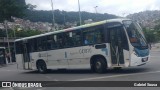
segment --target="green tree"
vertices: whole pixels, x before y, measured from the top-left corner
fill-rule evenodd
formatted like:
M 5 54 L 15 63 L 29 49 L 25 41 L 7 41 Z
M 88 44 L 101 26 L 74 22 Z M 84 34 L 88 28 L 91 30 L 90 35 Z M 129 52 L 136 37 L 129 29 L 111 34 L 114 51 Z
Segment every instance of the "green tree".
M 27 37 L 35 35 L 38 35 L 42 33 L 41 31 L 37 30 L 19 30 L 21 31 L 14 30 L 16 31 L 15 34 L 16 32 L 16 37 Z M 14 33 L 10 34 L 13 35 L 13 34 Z
M 143 28 L 144 33 L 148 43 L 155 43 L 159 41 L 159 35 L 158 37 L 157 32 L 158 31 L 154 30 Z
M 13 16 L 14 17 L 19 17 L 20 18 L 24 16 L 25 15 L 25 11 L 27 8 L 27 4 L 26 6 L 25 0 L 0 0 L 0 22 L 4 22 L 2 21 L 7 20 L 11 21 L 11 17 Z
M 157 24 L 154 28 L 158 37 L 160 37 L 160 21 L 159 24 Z
M 44 22 L 48 22 L 52 23 L 52 11 L 35 10 L 29 9 L 28 9 L 26 13 L 26 15 L 25 19 L 27 19 L 34 22 L 38 22 L 39 21 Z M 73 12 L 61 11 L 57 9 L 58 10 L 54 10 L 55 18 L 55 22 L 59 24 L 64 24 L 64 22 L 69 22 L 71 23 L 79 21 L 79 12 Z M 82 21 L 90 19 L 92 19 L 94 22 L 95 20 L 98 21 L 109 19 L 118 18 L 118 16 L 113 15 L 105 13 L 106 14 L 98 14 L 86 12 L 81 12 L 82 17 Z

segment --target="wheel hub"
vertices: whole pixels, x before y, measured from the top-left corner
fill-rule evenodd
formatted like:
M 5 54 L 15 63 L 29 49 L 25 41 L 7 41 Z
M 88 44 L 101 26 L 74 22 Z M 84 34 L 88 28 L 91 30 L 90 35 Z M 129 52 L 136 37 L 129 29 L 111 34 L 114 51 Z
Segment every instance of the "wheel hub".
M 97 69 L 101 68 L 101 63 L 100 62 L 96 62 L 96 67 Z

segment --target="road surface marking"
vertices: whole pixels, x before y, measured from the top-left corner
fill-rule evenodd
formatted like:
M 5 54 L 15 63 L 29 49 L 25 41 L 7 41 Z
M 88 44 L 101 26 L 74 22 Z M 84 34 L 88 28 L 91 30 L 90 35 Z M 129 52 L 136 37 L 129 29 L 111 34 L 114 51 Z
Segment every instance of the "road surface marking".
M 135 75 L 148 74 L 155 73 L 159 73 L 160 71 L 156 71 L 152 72 L 146 72 L 142 73 L 128 74 L 119 75 L 105 76 L 99 77 L 85 78 L 81 79 L 71 80 L 72 81 L 83 81 L 92 80 L 99 79 L 110 78 L 119 77 L 130 76 Z
M 50 80 L 53 79 L 53 81 L 58 81 L 60 80 L 54 79 L 53 78 L 49 76 L 45 76 L 46 78 Z

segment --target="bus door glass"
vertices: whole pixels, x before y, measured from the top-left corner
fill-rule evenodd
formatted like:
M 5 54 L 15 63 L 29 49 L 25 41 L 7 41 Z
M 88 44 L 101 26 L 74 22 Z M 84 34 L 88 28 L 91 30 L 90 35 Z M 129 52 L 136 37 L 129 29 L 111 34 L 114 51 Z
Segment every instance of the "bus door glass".
M 116 66 L 120 66 L 125 64 L 125 60 L 128 60 L 129 58 L 129 50 L 128 43 L 124 28 L 122 26 L 120 23 L 113 23 L 110 25 L 108 25 L 110 44 L 111 57 L 111 61 L 113 66 L 115 65 Z
M 30 69 L 30 61 L 29 48 L 29 43 L 28 45 L 27 41 L 23 41 L 23 55 L 24 65 L 24 69 Z

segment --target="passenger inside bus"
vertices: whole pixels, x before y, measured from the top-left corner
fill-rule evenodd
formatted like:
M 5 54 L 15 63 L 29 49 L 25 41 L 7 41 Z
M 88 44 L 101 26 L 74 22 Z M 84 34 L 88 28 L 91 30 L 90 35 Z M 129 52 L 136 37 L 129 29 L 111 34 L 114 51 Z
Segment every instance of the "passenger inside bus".
M 87 45 L 89 44 L 89 36 L 86 35 L 86 37 L 84 41 L 84 44 Z

